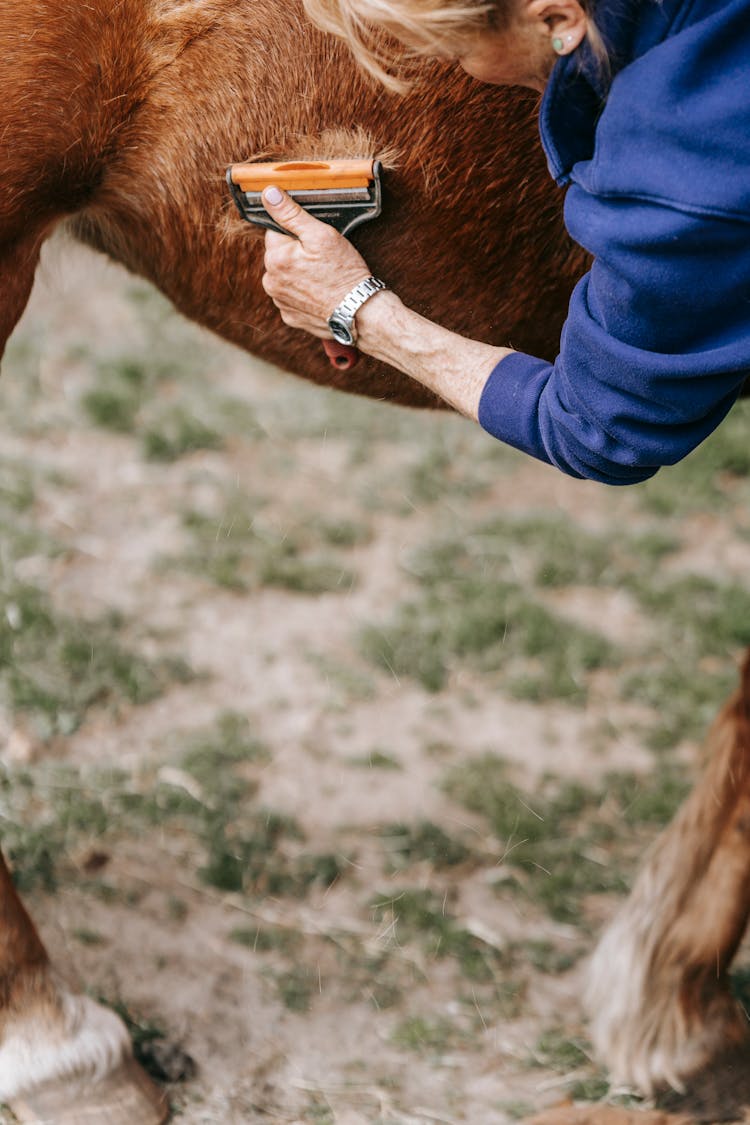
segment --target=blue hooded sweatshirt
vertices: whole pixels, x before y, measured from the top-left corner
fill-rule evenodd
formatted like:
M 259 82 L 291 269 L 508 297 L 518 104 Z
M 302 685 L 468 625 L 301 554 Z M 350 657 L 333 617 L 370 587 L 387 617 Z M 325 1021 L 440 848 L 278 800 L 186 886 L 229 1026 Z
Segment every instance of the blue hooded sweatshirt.
M 540 131 L 550 170 L 559 185 L 566 186 L 565 221 L 571 236 L 594 256 L 593 266 L 574 289 L 557 359 L 553 365 L 516 351 L 498 363 L 484 388 L 479 407 L 479 424 L 492 435 L 572 475 L 613 484 L 633 483 L 651 477 L 660 466 L 677 462 L 709 435 L 728 413 L 750 371 L 750 0 L 599 0 L 596 20 L 611 53 L 613 78 L 604 90 L 600 70 L 583 49 L 557 62 L 541 104 Z

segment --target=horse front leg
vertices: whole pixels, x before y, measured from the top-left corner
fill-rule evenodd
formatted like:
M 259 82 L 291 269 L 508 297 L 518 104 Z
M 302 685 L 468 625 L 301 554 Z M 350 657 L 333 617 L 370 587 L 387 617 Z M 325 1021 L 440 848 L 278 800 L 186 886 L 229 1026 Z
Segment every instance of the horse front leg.
M 0 853 L 0 1101 L 10 1105 L 22 1121 L 71 1125 L 95 1121 L 118 1125 L 160 1125 L 166 1118 L 168 1108 L 163 1096 L 134 1061 L 129 1037 L 123 1022 L 112 1011 L 68 989 L 54 973 L 41 940 L 14 887 L 7 867 Z
M 730 993 L 728 971 L 747 925 L 750 902 L 750 655 L 745 661 L 739 689 L 721 711 L 708 738 L 708 760 L 703 776 L 678 814 L 652 848 L 630 896 L 602 938 L 592 960 L 587 1000 L 593 1044 L 616 1080 L 648 1093 L 668 1085 L 680 1091 L 686 1079 L 747 1038 L 747 1017 Z

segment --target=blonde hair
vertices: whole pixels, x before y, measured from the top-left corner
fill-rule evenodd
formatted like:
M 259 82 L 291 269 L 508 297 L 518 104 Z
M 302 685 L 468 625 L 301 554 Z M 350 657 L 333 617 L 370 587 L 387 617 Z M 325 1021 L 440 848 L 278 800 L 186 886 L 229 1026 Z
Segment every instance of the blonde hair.
M 468 44 L 483 32 L 505 28 L 512 17 L 515 0 L 469 0 L 463 3 L 446 0 L 302 0 L 309 18 L 320 28 L 345 40 L 361 66 L 389 89 L 402 92 L 409 88 L 410 64 L 416 57 L 453 57 L 460 46 Z M 609 70 L 608 52 L 598 30 L 590 15 L 591 0 L 580 0 L 588 14 L 587 41 L 603 73 Z
M 498 3 L 478 0 L 461 3 L 442 0 L 302 0 L 307 14 L 318 27 L 345 40 L 362 67 L 386 86 L 395 90 L 403 90 L 409 84 L 404 81 L 403 70 L 410 60 L 420 56 L 449 57 L 457 45 L 472 40 L 483 31 L 500 25 Z

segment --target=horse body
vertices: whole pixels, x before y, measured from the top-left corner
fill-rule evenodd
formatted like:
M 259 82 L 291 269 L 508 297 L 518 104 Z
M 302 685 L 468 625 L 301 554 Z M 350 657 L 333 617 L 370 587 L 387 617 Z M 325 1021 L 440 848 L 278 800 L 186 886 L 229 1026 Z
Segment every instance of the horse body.
M 68 216 L 77 235 L 154 282 L 184 313 L 241 346 L 312 380 L 412 405 L 435 405 L 434 398 L 411 381 L 364 358 L 352 376 L 333 372 L 317 343 L 283 326 L 261 288 L 262 239 L 235 215 L 223 181 L 226 164 L 262 153 L 272 158 L 390 154 L 383 218 L 360 231 L 357 240 L 372 267 L 411 305 L 461 332 L 547 355 L 554 353 L 571 283 L 582 271 L 583 254 L 572 247 L 561 223 L 558 191 L 548 180 L 536 134 L 534 95 L 479 86 L 449 68 L 437 69 L 406 99 L 390 95 L 361 76 L 342 46 L 310 29 L 296 5 L 221 1 L 147 5 L 144 0 L 96 0 L 62 21 L 52 0 L 4 4 L 0 27 L 3 55 L 24 60 L 4 70 L 0 131 L 14 140 L 0 159 L 0 223 L 1 271 L 13 247 L 23 258 L 24 284 L 6 317 L 5 336 L 23 303 L 38 244 L 55 223 Z M 34 28 L 47 29 L 43 50 Z

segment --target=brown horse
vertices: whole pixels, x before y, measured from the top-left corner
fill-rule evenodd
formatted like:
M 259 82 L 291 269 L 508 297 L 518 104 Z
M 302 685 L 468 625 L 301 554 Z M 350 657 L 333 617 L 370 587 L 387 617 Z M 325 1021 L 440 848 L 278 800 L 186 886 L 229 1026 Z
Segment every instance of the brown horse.
M 330 366 L 317 341 L 284 327 L 261 289 L 262 238 L 235 215 L 223 181 L 226 164 L 246 158 L 381 156 L 388 168 L 383 218 L 358 232 L 357 240 L 370 265 L 415 309 L 468 336 L 549 356 L 555 352 L 569 292 L 586 263 L 563 231 L 558 193 L 547 177 L 536 134 L 534 95 L 478 86 L 448 67 L 433 67 L 405 99 L 388 94 L 360 76 L 344 49 L 308 26 L 295 0 L 96 0 L 61 6 L 58 0 L 3 0 L 0 11 L 0 352 L 27 303 L 42 242 L 62 222 L 78 237 L 155 283 L 183 313 L 254 353 L 318 383 L 413 406 L 439 406 L 417 383 L 366 358 L 346 376 Z M 596 1040 L 623 1078 L 649 1088 L 657 1082 L 677 1081 L 740 1030 L 726 990 L 726 970 L 746 921 L 748 866 L 748 692 L 746 687 L 720 719 L 716 760 L 653 865 L 629 913 L 615 925 L 617 955 L 598 960 L 594 975 Z M 0 1098 L 55 1123 L 85 1120 L 142 1125 L 163 1119 L 161 1101 L 131 1060 L 126 1031 L 115 1016 L 84 997 L 72 995 L 55 980 L 46 952 L 0 858 Z M 606 978 L 619 971 L 617 990 Z

